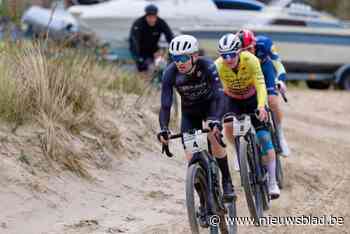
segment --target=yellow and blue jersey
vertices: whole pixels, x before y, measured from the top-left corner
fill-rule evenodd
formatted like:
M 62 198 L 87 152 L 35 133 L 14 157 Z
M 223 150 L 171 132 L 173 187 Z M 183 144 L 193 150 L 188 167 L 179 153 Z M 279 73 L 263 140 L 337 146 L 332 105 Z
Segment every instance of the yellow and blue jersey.
M 258 101 L 258 108 L 264 107 L 267 102 L 267 92 L 265 84 L 264 76 L 258 58 L 254 56 L 254 55 L 247 51 L 242 51 L 239 56 L 240 62 L 237 71 L 235 71 L 224 63 L 223 58 L 218 58 L 215 62 L 219 76 L 223 86 L 225 95 L 235 98 L 240 98 L 245 99 L 250 97 L 256 93 Z

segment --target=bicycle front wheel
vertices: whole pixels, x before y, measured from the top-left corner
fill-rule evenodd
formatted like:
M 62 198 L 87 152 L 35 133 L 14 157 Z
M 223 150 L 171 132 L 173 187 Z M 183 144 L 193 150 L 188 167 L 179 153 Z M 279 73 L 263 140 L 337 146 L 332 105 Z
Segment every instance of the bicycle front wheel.
M 208 190 L 205 171 L 197 164 L 193 164 L 187 169 L 186 186 L 186 201 L 188 217 L 191 230 L 193 234 L 199 234 L 199 215 L 201 212 L 199 209 L 200 205 L 205 206 L 201 208 L 207 210 L 209 209 L 206 207 L 208 203 L 205 199 L 206 199 L 206 194 Z
M 239 153 L 240 173 L 241 179 L 244 190 L 249 212 L 251 216 L 255 221 L 256 224 L 259 224 L 259 219 L 262 215 L 262 202 L 260 186 L 253 181 L 255 176 L 254 171 L 254 167 L 253 162 L 248 161 L 248 149 L 249 145 L 242 137 L 239 141 Z

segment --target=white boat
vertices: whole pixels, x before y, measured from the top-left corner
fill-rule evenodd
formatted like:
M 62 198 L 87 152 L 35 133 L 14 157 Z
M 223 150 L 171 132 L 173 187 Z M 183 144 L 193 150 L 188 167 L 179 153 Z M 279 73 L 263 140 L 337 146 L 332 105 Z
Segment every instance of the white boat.
M 243 26 L 258 30 L 274 32 L 274 41 L 278 42 L 281 34 L 286 35 L 289 31 L 302 34 L 313 35 L 328 33 L 332 35 L 350 35 L 350 32 L 341 21 L 327 14 L 311 10 L 308 6 L 297 4 L 290 4 L 291 1 L 279 1 L 275 4 L 271 6 L 266 6 L 260 10 L 239 10 L 233 9 L 227 10 L 217 7 L 219 0 L 211 1 L 213 0 L 159 0 L 153 2 L 160 8 L 160 16 L 166 20 L 175 32 L 193 32 L 204 39 L 213 38 L 217 39 L 224 32 L 233 31 Z M 132 22 L 137 18 L 143 14 L 144 7 L 152 1 L 143 0 L 114 0 L 90 6 L 74 6 L 69 8 L 69 12 L 78 17 L 79 21 L 93 29 L 98 35 L 107 41 L 113 42 L 114 46 L 121 47 L 127 47 L 127 40 Z M 245 2 L 243 1 L 223 1 L 226 2 Z M 280 52 L 284 54 L 285 49 Z M 286 59 L 290 57 L 287 53 Z M 261 2 L 256 4 L 264 5 Z M 279 38 L 276 37 L 278 32 Z
M 73 33 L 79 31 L 79 25 L 77 20 L 69 13 L 62 8 L 51 9 L 47 9 L 39 6 L 32 6 L 25 11 L 22 17 L 22 23 L 28 27 L 29 33 L 35 34 L 39 34 L 48 32 L 50 37 L 57 39 L 64 39 L 69 36 Z
M 328 14 L 316 11 L 304 4 L 295 4 L 288 0 L 273 1 L 269 6 L 258 2 L 260 9 L 249 10 L 242 10 L 242 7 L 237 5 L 240 1 L 245 4 L 254 0 L 158 0 L 153 2 L 160 8 L 160 17 L 164 18 L 176 33 L 187 33 L 196 36 L 207 53 L 212 56 L 216 56 L 216 47 L 218 38 L 225 33 L 234 32 L 243 27 L 252 29 L 257 34 L 263 34 L 271 37 L 279 50 L 285 64 L 290 72 L 306 73 L 315 72 L 327 74 L 334 73 L 337 69 L 350 61 L 350 30 L 346 23 Z M 114 47 L 123 48 L 126 52 L 128 47 L 127 41 L 132 22 L 143 14 L 144 7 L 153 1 L 139 0 L 112 0 L 92 6 L 74 6 L 69 8 L 69 12 L 78 17 L 79 21 L 93 29 L 99 36 L 112 43 Z M 228 5 L 220 5 L 220 1 L 235 4 L 233 8 Z

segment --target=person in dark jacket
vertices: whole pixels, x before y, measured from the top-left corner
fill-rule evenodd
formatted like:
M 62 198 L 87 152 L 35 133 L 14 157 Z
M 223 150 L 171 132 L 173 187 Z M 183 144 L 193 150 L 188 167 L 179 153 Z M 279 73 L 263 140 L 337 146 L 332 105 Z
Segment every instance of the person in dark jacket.
M 133 24 L 130 32 L 130 36 L 129 40 L 131 53 L 136 63 L 138 71 L 147 71 L 150 64 L 153 63 L 155 54 L 159 50 L 158 43 L 162 33 L 164 34 L 168 43 L 174 38 L 173 34 L 169 26 L 163 19 L 158 16 L 158 8 L 153 3 L 145 7 L 145 15 L 137 19 Z

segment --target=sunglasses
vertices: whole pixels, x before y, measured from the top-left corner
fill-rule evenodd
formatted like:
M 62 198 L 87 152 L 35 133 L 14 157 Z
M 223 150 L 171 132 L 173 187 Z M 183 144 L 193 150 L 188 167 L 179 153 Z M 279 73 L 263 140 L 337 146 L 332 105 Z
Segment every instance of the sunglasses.
M 191 56 L 189 55 L 174 55 L 173 54 L 172 59 L 175 63 L 184 63 L 188 62 L 191 58 Z
M 221 56 L 224 60 L 228 60 L 235 59 L 237 57 L 238 53 L 236 52 L 233 52 L 229 53 L 221 54 Z

